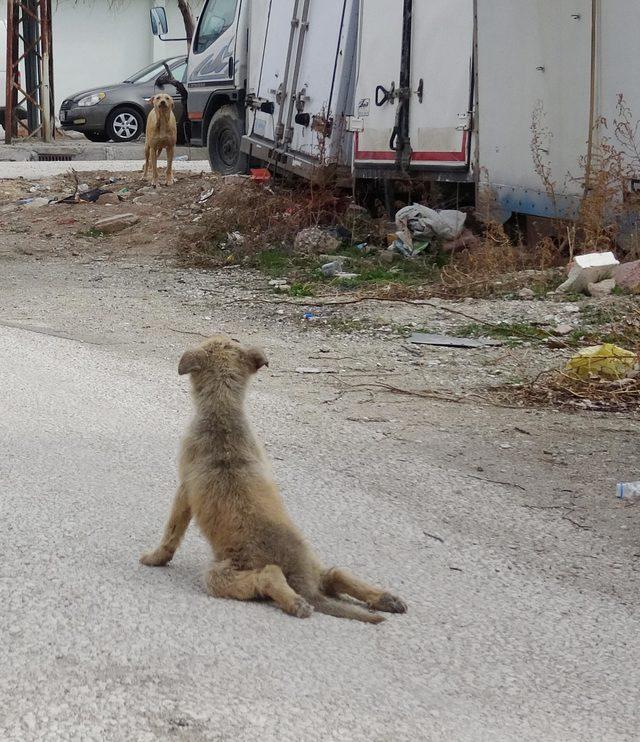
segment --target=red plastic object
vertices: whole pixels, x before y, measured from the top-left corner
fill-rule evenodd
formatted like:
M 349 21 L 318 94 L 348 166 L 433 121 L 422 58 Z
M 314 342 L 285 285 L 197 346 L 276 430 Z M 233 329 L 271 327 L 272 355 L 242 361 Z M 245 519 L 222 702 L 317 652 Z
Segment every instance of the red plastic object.
M 251 180 L 257 182 L 268 182 L 271 178 L 271 174 L 268 169 L 264 168 L 255 168 L 250 170 Z

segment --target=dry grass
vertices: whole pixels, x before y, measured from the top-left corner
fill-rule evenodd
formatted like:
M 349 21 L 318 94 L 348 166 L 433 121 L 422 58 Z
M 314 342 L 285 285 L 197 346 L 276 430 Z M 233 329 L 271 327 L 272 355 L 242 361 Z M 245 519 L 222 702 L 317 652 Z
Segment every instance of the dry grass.
M 497 399 L 503 403 L 517 404 L 526 407 L 553 407 L 557 409 L 582 410 L 617 412 L 640 412 L 640 379 L 636 378 L 616 381 L 608 381 L 593 379 L 582 379 L 559 370 L 552 370 L 542 374 L 529 384 L 503 387 L 495 391 Z
M 561 274 L 553 268 L 566 265 L 566 261 L 561 251 L 550 238 L 542 239 L 534 248 L 527 248 L 521 243 L 514 243 L 508 236 L 503 226 L 495 221 L 489 221 L 485 226 L 485 230 L 478 247 L 464 250 L 453 256 L 451 262 L 442 269 L 440 279 L 441 288 L 448 296 L 469 296 L 478 298 L 508 293 L 526 286 L 541 294 L 557 286 L 560 282 Z M 534 271 L 537 275 L 533 275 L 529 272 Z
M 307 184 L 298 185 L 296 189 L 283 185 L 271 186 L 237 178 L 226 181 L 222 178 L 208 202 L 210 206 L 204 212 L 195 236 L 191 235 L 181 244 L 181 258 L 190 264 L 215 265 L 231 261 L 243 261 L 267 249 L 279 248 L 290 251 L 296 234 L 302 229 L 313 226 L 331 226 L 338 222 L 339 215 L 346 207 L 345 200 L 326 189 Z

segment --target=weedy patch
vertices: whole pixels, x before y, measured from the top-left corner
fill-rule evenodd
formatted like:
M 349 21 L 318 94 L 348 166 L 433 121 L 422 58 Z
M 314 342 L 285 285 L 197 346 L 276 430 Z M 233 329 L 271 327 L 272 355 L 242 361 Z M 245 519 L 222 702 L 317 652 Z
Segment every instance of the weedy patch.
M 579 411 L 622 412 L 640 412 L 640 379 L 623 379 L 618 381 L 584 380 L 560 370 L 553 370 L 541 374 L 529 384 L 505 385 L 491 391 L 495 398 L 502 403 L 514 404 L 524 407 L 551 407 L 558 409 Z
M 104 232 L 93 227 L 89 229 L 78 233 L 78 236 L 96 239 L 101 238 L 105 236 Z
M 506 345 L 519 345 L 524 342 L 537 343 L 543 343 L 551 336 L 550 332 L 540 327 L 525 323 L 509 323 L 491 324 L 469 323 L 456 328 L 452 333 L 461 337 L 489 337 L 504 341 Z

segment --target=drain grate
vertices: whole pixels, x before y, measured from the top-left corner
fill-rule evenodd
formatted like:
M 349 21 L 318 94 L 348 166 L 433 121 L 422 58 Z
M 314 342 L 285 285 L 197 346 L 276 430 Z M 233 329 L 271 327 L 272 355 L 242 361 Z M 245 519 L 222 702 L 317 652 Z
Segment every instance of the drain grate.
M 73 155 L 68 154 L 64 154 L 38 153 L 38 161 L 43 162 L 50 162 L 54 161 L 58 162 L 60 161 L 65 162 L 73 160 Z

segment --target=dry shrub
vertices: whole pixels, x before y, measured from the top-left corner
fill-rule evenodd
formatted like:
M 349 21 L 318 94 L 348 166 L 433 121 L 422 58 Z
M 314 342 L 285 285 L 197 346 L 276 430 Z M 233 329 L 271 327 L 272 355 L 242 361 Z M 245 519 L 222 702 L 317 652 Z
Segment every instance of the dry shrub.
M 540 375 L 530 384 L 505 387 L 496 390 L 496 395 L 501 401 L 528 407 L 552 406 L 556 409 L 583 410 L 617 412 L 640 412 L 640 379 L 634 378 L 611 381 L 579 378 L 559 370 L 553 370 Z
M 329 226 L 337 223 L 340 213 L 344 211 L 346 204 L 330 190 L 309 184 L 302 184 L 295 188 L 277 184 L 266 185 L 243 179 L 234 178 L 227 181 L 221 179 L 214 193 L 208 200 L 195 234 L 190 234 L 181 246 L 183 258 L 189 262 L 213 265 L 234 260 L 248 259 L 265 249 L 281 248 L 285 251 L 291 250 L 295 236 L 302 229 L 314 226 Z
M 563 189 L 570 183 L 578 184 L 583 193 L 574 222 L 569 227 L 558 217 L 554 220 L 556 227 L 556 241 L 563 249 L 568 247 L 570 260 L 576 254 L 622 249 L 625 253 L 633 253 L 634 247 L 629 244 L 628 235 L 622 240 L 623 225 L 627 233 L 629 224 L 637 224 L 640 217 L 640 199 L 631 192 L 631 182 L 640 177 L 640 122 L 635 119 L 623 96 L 619 95 L 615 119 L 610 124 L 604 117 L 595 122 L 588 154 L 579 160 L 580 175 L 574 178 L 568 173 Z M 540 102 L 533 112 L 531 150 L 535 170 L 554 210 L 558 214 L 557 182 L 552 178 L 552 167 L 548 157 L 548 142 L 553 136 L 546 126 L 544 110 Z M 638 239 L 635 248 L 640 248 Z
M 470 296 L 477 297 L 494 295 L 512 291 L 520 287 L 538 283 L 541 291 L 550 287 L 553 282 L 559 283 L 556 267 L 564 264 L 564 258 L 553 240 L 549 238 L 542 239 L 533 249 L 512 241 L 501 224 L 494 221 L 490 221 L 484 225 L 484 232 L 478 245 L 462 251 L 453 257 L 450 263 L 442 268 L 440 281 L 444 290 L 451 296 Z M 533 271 L 535 275 L 524 272 Z

